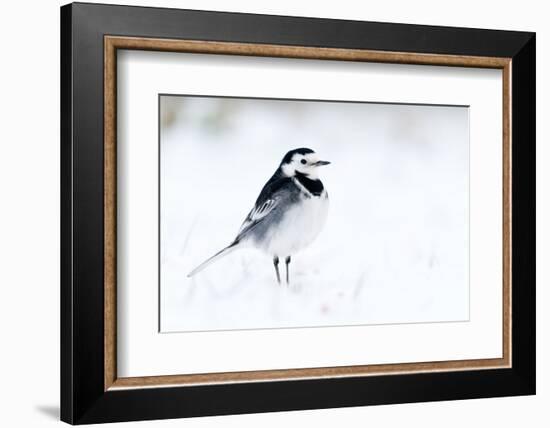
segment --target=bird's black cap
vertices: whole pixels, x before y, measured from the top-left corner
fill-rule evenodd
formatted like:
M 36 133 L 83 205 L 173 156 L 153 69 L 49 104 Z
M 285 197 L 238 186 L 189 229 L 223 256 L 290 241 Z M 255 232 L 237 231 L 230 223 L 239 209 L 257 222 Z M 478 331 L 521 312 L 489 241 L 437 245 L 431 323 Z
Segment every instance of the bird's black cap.
M 300 148 L 289 151 L 285 156 L 284 156 L 281 162 L 281 165 L 285 164 L 290 162 L 292 158 L 295 154 L 300 154 L 304 155 L 306 154 L 313 153 L 315 152 L 311 149 L 307 148 Z

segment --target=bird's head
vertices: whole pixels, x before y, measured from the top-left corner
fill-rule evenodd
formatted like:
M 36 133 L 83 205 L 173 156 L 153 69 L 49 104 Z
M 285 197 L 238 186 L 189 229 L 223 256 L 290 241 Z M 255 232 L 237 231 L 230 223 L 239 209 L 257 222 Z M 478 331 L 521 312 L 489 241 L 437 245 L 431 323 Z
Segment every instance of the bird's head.
M 299 173 L 305 175 L 311 179 L 318 179 L 318 171 L 320 166 L 331 164 L 328 161 L 320 160 L 318 155 L 312 150 L 308 148 L 299 148 L 288 152 L 283 158 L 281 163 L 280 168 L 284 175 L 289 177 L 293 177 Z

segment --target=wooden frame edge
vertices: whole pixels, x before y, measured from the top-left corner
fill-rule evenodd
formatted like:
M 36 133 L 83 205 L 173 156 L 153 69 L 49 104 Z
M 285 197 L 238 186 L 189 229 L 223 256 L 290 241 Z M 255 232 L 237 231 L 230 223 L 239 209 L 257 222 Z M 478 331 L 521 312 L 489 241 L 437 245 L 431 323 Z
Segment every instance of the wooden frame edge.
M 116 355 L 116 226 L 116 119 L 116 47 L 105 39 L 104 48 L 104 175 L 104 331 L 104 389 L 106 390 L 115 382 L 117 370 Z
M 123 389 L 182 386 L 192 386 L 214 384 L 274 381 L 290 381 L 317 378 L 331 378 L 362 377 L 380 375 L 396 375 L 416 373 L 456 371 L 462 371 L 474 369 L 495 369 L 507 367 L 503 357 L 494 359 L 474 360 L 465 360 L 433 362 L 387 364 L 313 368 L 299 369 L 285 369 L 254 371 L 194 374 L 118 378 L 108 389 L 112 390 Z
M 457 55 L 417 53 L 355 49 L 263 44 L 170 39 L 135 37 L 111 36 L 104 36 L 105 45 L 115 49 L 146 50 L 208 54 L 217 54 L 301 59 L 312 59 L 346 61 L 361 61 L 404 64 L 458 66 L 463 67 L 496 68 L 504 68 L 509 62 L 511 58 Z
M 104 236 L 104 390 L 232 383 L 294 380 L 318 378 L 360 377 L 364 376 L 487 369 L 510 368 L 512 360 L 511 313 L 511 143 L 511 89 L 512 75 L 511 58 L 432 54 L 278 45 L 112 36 L 106 35 L 104 41 Z M 503 354 L 502 358 L 467 360 L 313 368 L 159 376 L 117 378 L 116 356 L 116 54 L 117 49 L 146 50 L 192 53 L 311 59 L 468 67 L 502 69 L 503 73 Z
M 512 137 L 512 61 L 510 58 L 504 66 L 502 71 L 503 91 L 503 119 L 502 123 L 503 143 L 503 213 L 502 217 L 503 225 L 503 300 L 503 358 L 508 368 L 512 368 L 512 250 Z

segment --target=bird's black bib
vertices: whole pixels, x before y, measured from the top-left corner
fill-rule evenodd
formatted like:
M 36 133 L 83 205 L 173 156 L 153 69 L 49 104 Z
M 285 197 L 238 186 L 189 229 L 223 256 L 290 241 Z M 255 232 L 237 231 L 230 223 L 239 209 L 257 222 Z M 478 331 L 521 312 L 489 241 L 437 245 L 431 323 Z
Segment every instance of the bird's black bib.
M 320 179 L 313 180 L 309 178 L 304 174 L 297 171 L 295 173 L 297 179 L 312 195 L 316 196 L 320 196 L 324 189 L 324 187 Z

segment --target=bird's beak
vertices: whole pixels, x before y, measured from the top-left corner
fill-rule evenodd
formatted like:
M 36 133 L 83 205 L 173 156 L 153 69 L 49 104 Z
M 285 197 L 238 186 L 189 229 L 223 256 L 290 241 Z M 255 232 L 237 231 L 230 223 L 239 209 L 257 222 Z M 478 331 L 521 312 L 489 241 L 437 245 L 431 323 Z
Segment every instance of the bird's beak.
M 328 165 L 332 162 L 320 160 L 312 164 L 315 166 L 321 166 Z

